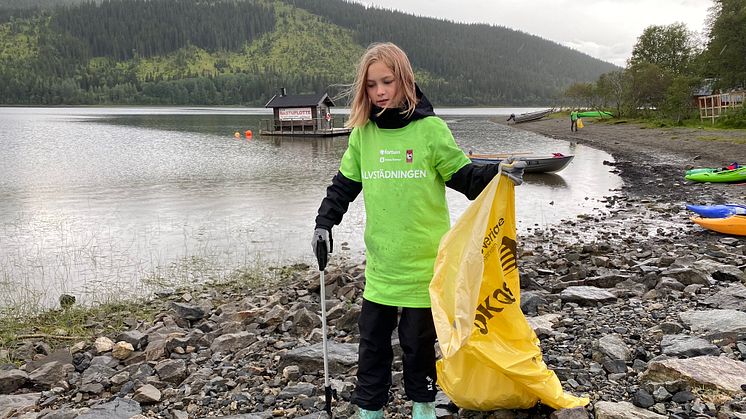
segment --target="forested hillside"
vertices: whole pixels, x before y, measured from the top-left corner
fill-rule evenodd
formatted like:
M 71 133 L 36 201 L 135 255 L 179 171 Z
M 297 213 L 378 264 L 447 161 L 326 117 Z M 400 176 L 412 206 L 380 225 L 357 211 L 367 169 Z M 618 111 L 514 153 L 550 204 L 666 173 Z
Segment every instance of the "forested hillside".
M 541 103 L 572 83 L 581 80 L 593 80 L 603 73 L 614 70 L 614 66 L 546 40 L 510 29 L 480 24 L 458 24 L 448 21 L 419 17 L 392 11 L 366 7 L 360 4 L 335 0 L 287 0 L 292 4 L 329 19 L 333 23 L 353 31 L 357 42 L 364 45 L 383 39 L 392 41 L 406 50 L 414 65 L 426 69 L 442 79 L 429 89 L 434 100 L 462 104 L 507 103 L 514 104 Z
M 335 86 L 351 82 L 355 61 L 371 41 L 393 41 L 409 53 L 422 86 L 437 105 L 542 105 L 554 103 L 558 93 L 572 83 L 590 81 L 616 67 L 543 39 L 505 28 L 483 25 L 466 25 L 373 8 L 340 0 L 136 0 L 59 1 L 62 6 L 50 7 L 50 1 L 30 0 L 20 9 L 17 0 L 0 0 L 0 104 L 148 104 L 261 105 L 280 87 L 286 87 L 290 93 L 336 92 Z

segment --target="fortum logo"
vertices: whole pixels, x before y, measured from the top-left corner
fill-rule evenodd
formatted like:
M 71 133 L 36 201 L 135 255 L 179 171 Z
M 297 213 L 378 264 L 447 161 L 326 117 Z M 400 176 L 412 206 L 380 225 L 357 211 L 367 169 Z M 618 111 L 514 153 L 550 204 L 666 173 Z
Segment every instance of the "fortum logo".
M 474 324 L 483 335 L 489 333 L 488 324 L 495 314 L 504 310 L 505 306 L 516 303 L 516 299 L 513 293 L 509 288 L 507 283 L 503 282 L 501 287 L 496 288 L 477 306 Z M 516 246 L 516 242 L 508 237 L 503 237 L 499 249 L 500 261 L 504 276 L 505 276 L 517 269 Z

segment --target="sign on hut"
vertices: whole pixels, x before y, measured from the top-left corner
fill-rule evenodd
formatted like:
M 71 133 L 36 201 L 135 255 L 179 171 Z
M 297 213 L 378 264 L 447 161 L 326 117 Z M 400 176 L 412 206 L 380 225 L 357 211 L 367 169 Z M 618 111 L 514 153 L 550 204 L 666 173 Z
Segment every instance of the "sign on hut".
M 343 127 L 344 118 L 336 118 L 331 112 L 331 107 L 336 106 L 326 93 L 307 95 L 287 95 L 284 87 L 279 94 L 272 97 L 264 107 L 273 109 L 273 118 L 269 120 L 263 120 L 260 132 L 263 135 L 302 136 L 323 136 L 346 135 L 350 133 L 351 129 Z

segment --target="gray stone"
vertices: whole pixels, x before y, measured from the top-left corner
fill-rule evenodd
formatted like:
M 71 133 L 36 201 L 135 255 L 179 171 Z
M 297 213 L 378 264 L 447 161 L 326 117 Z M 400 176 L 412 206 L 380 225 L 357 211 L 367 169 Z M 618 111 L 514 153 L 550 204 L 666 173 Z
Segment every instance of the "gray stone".
M 568 302 L 574 302 L 580 304 L 590 304 L 614 302 L 618 298 L 613 294 L 605 289 L 589 286 L 574 286 L 564 289 L 560 294 L 560 300 Z
M 157 388 L 150 384 L 147 384 L 137 389 L 132 399 L 139 403 L 144 404 L 151 404 L 156 403 L 160 401 L 162 396 L 161 392 Z
M 639 408 L 628 402 L 617 402 L 601 401 L 594 404 L 594 413 L 596 419 L 667 419 L 667 416 L 657 414 L 646 409 Z
M 243 332 L 227 334 L 217 337 L 213 342 L 210 348 L 214 353 L 225 353 L 234 352 L 247 347 L 258 340 L 255 334 L 245 331 Z
M 670 359 L 651 362 L 648 369 L 642 375 L 640 379 L 642 382 L 651 383 L 678 382 L 683 381 L 690 383 L 691 387 L 699 387 L 718 390 L 730 394 L 736 394 L 742 391 L 741 387 L 744 383 L 744 377 L 746 377 L 746 363 L 729 359 L 728 357 L 701 356 L 687 359 Z
M 205 317 L 206 313 L 202 307 L 196 305 L 176 302 L 171 302 L 171 308 L 175 313 L 177 317 L 187 320 L 199 320 Z
M 41 398 L 41 393 L 27 393 L 29 394 L 15 395 L 0 395 L 0 418 L 13 418 L 18 417 L 17 414 L 23 412 L 32 411 Z
M 291 399 L 297 397 L 301 395 L 305 396 L 310 397 L 315 395 L 317 391 L 317 386 L 310 383 L 298 383 L 298 384 L 286 387 L 282 390 L 278 396 L 278 400 Z
M 161 380 L 171 383 L 178 386 L 187 376 L 186 364 L 183 359 L 167 359 L 158 363 L 154 368 Z
M 626 362 L 633 360 L 633 354 L 621 337 L 617 335 L 607 335 L 602 337 L 597 341 L 596 348 L 599 354 L 614 360 L 620 360 Z M 594 354 L 594 360 L 598 362 L 602 359 L 601 357 L 597 358 Z
M 666 276 L 674 278 L 686 286 L 694 284 L 709 285 L 709 279 L 710 275 L 702 271 L 689 268 L 674 268 L 665 270 L 661 274 L 662 276 Z
M 32 382 L 35 387 L 43 389 L 49 389 L 66 380 L 67 374 L 75 369 L 72 364 L 62 364 L 56 361 L 54 362 L 48 363 L 33 371 L 29 375 L 29 381 Z
M 0 371 L 0 394 L 10 394 L 23 386 L 29 379 L 29 375 L 25 372 L 21 370 L 17 369 L 13 369 L 5 371 Z
M 711 355 L 716 356 L 720 354 L 720 349 L 715 345 L 706 340 L 696 337 L 684 335 L 664 335 L 661 340 L 661 346 L 662 352 L 666 355 L 674 357 L 692 357 L 702 355 Z
M 739 284 L 734 284 L 723 290 L 719 291 L 715 294 L 705 299 L 704 302 L 706 305 L 721 309 L 732 309 L 742 311 L 746 311 L 746 286 Z
M 137 330 L 131 330 L 120 333 L 115 340 L 127 342 L 131 344 L 135 350 L 141 350 L 147 346 L 148 340 L 148 336 Z
M 746 312 L 742 312 L 737 310 L 692 310 L 680 314 L 681 321 L 689 327 L 692 332 L 703 338 L 713 341 L 723 339 L 737 341 L 746 338 Z
M 130 399 L 117 398 L 109 402 L 93 406 L 89 411 L 77 417 L 76 419 L 99 419 L 103 418 L 110 419 L 129 419 L 133 416 L 138 415 L 142 413 L 142 409 L 139 403 Z
M 295 348 L 284 355 L 280 361 L 280 369 L 288 365 L 296 365 L 305 373 L 317 373 L 323 370 L 323 355 L 322 342 L 313 345 Z M 329 340 L 328 345 L 328 368 L 331 373 L 340 373 L 356 365 L 358 355 L 357 351 L 358 345 L 350 343 L 337 343 Z

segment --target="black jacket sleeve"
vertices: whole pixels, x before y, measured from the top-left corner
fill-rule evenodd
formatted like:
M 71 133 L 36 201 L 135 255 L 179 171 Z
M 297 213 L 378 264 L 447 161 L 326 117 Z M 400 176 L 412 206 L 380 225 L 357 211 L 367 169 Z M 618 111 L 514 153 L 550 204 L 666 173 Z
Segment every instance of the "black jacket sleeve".
M 316 228 L 323 228 L 330 231 L 334 225 L 338 225 L 342 220 L 343 216 L 348 209 L 349 205 L 358 195 L 362 189 L 362 183 L 347 178 L 339 171 L 332 180 L 332 184 L 327 189 L 327 195 L 322 201 L 316 219 Z
M 448 187 L 464 194 L 470 200 L 474 200 L 489 183 L 499 172 L 499 164 L 489 164 L 483 165 L 479 164 L 469 163 L 453 174 L 450 180 L 445 183 Z

